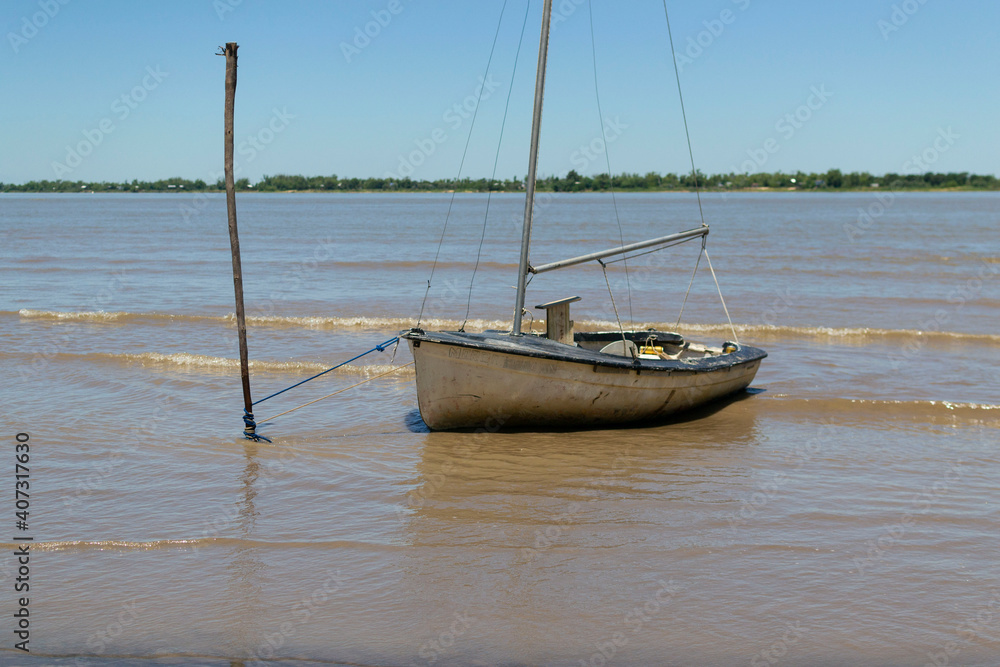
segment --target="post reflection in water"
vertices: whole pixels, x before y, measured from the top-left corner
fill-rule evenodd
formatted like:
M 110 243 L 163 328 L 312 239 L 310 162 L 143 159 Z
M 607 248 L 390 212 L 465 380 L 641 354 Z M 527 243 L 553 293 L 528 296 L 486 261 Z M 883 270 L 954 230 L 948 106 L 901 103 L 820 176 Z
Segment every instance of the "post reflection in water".
M 237 511 L 235 519 L 239 537 L 229 557 L 226 591 L 232 605 L 231 626 L 226 634 L 232 638 L 229 655 L 253 655 L 252 651 L 260 643 L 263 632 L 262 623 L 266 618 L 267 607 L 262 596 L 262 581 L 265 565 L 253 543 L 259 513 L 254 504 L 258 491 L 254 486 L 260 474 L 260 463 L 257 457 L 258 447 L 256 443 L 247 442 L 244 446 L 245 466 L 239 477 L 239 483 L 242 494 L 237 503 Z

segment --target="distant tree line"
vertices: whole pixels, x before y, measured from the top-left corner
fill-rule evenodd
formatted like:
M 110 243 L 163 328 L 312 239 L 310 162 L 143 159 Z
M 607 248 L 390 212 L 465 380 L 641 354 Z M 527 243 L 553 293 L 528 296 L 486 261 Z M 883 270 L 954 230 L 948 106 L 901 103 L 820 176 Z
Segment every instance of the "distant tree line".
M 653 171 L 644 175 L 625 173 L 609 178 L 607 174 L 583 176 L 572 170 L 563 178 L 549 176 L 538 181 L 538 189 L 557 192 L 574 191 L 603 191 L 612 188 L 624 191 L 654 191 L 691 190 L 697 187 L 707 190 L 747 190 L 768 188 L 774 189 L 833 191 L 878 188 L 924 190 L 931 189 L 1000 190 L 1000 179 L 992 175 L 977 175 L 966 172 L 954 173 L 898 174 L 892 173 L 876 176 L 866 172 L 842 173 L 838 168 L 822 173 L 784 172 L 745 174 L 730 173 L 706 175 L 699 171 L 695 174 L 659 174 Z
M 977 175 L 966 172 L 909 174 L 888 173 L 878 176 L 865 172 L 843 173 L 836 168 L 823 173 L 810 173 L 702 174 L 623 173 L 609 177 L 606 173 L 587 177 L 571 170 L 565 177 L 549 176 L 538 179 L 537 190 L 544 192 L 600 192 L 612 189 L 631 192 L 654 191 L 685 191 L 699 187 L 707 191 L 773 189 L 815 191 L 845 191 L 884 188 L 896 190 L 1000 190 L 1000 179 L 992 175 Z M 516 177 L 507 180 L 469 179 L 422 180 L 374 178 L 340 178 L 336 175 L 312 177 L 280 174 L 264 177 L 253 185 L 245 178 L 236 180 L 236 188 L 241 191 L 276 192 L 296 191 L 339 192 L 377 191 L 396 192 L 432 192 L 455 191 L 482 192 L 516 192 L 525 190 L 524 180 Z M 0 192 L 221 192 L 225 190 L 222 179 L 210 184 L 200 179 L 169 178 L 156 181 L 106 182 L 33 180 L 19 185 L 0 182 Z

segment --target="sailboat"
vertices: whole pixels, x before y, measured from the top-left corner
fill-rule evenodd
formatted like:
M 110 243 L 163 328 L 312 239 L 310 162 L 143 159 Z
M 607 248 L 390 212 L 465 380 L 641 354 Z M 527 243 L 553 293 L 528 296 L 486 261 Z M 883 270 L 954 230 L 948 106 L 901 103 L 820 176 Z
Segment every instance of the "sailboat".
M 613 257 L 623 257 L 640 250 L 650 250 L 701 237 L 703 244 L 710 230 L 704 223 L 698 228 L 541 265 L 530 264 L 529 253 L 552 0 L 544 1 L 535 91 L 523 229 L 512 330 L 471 333 L 463 331 L 431 332 L 416 327 L 399 334 L 408 342 L 414 359 L 419 413 L 428 427 L 435 430 L 480 428 L 491 431 L 515 427 L 581 427 L 660 420 L 745 389 L 750 384 L 767 352 L 729 340 L 719 347 L 691 342 L 676 332 L 650 331 L 575 332 L 569 306 L 581 298 L 575 295 L 536 306 L 547 314 L 545 335 L 522 332 L 527 276 Z

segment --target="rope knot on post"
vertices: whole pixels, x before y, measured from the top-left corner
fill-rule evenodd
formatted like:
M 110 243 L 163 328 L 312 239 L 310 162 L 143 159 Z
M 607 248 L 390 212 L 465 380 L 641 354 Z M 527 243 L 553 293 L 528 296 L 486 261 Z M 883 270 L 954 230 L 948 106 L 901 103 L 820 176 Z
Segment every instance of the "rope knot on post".
M 270 443 L 272 441 L 265 436 L 256 433 L 256 425 L 253 413 L 248 411 L 245 408 L 244 413 L 243 420 L 245 424 L 244 432 L 243 432 L 246 439 L 258 442 L 262 440 Z

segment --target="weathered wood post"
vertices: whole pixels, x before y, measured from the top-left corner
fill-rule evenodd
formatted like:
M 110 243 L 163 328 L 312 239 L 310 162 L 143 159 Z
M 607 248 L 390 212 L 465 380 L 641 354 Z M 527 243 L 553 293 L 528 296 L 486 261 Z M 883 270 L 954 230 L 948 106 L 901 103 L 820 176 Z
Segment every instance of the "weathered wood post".
M 249 377 L 248 355 L 240 251 L 238 235 L 233 164 L 234 154 L 234 109 L 237 80 L 237 43 L 231 42 L 225 44 L 224 53 L 226 60 L 224 142 L 224 169 L 227 200 L 228 223 L 232 254 L 232 261 L 236 308 L 236 317 L 239 343 L 240 365 L 244 403 L 244 434 L 247 439 L 257 440 L 261 437 L 255 433 L 256 426 L 252 412 L 252 402 Z

